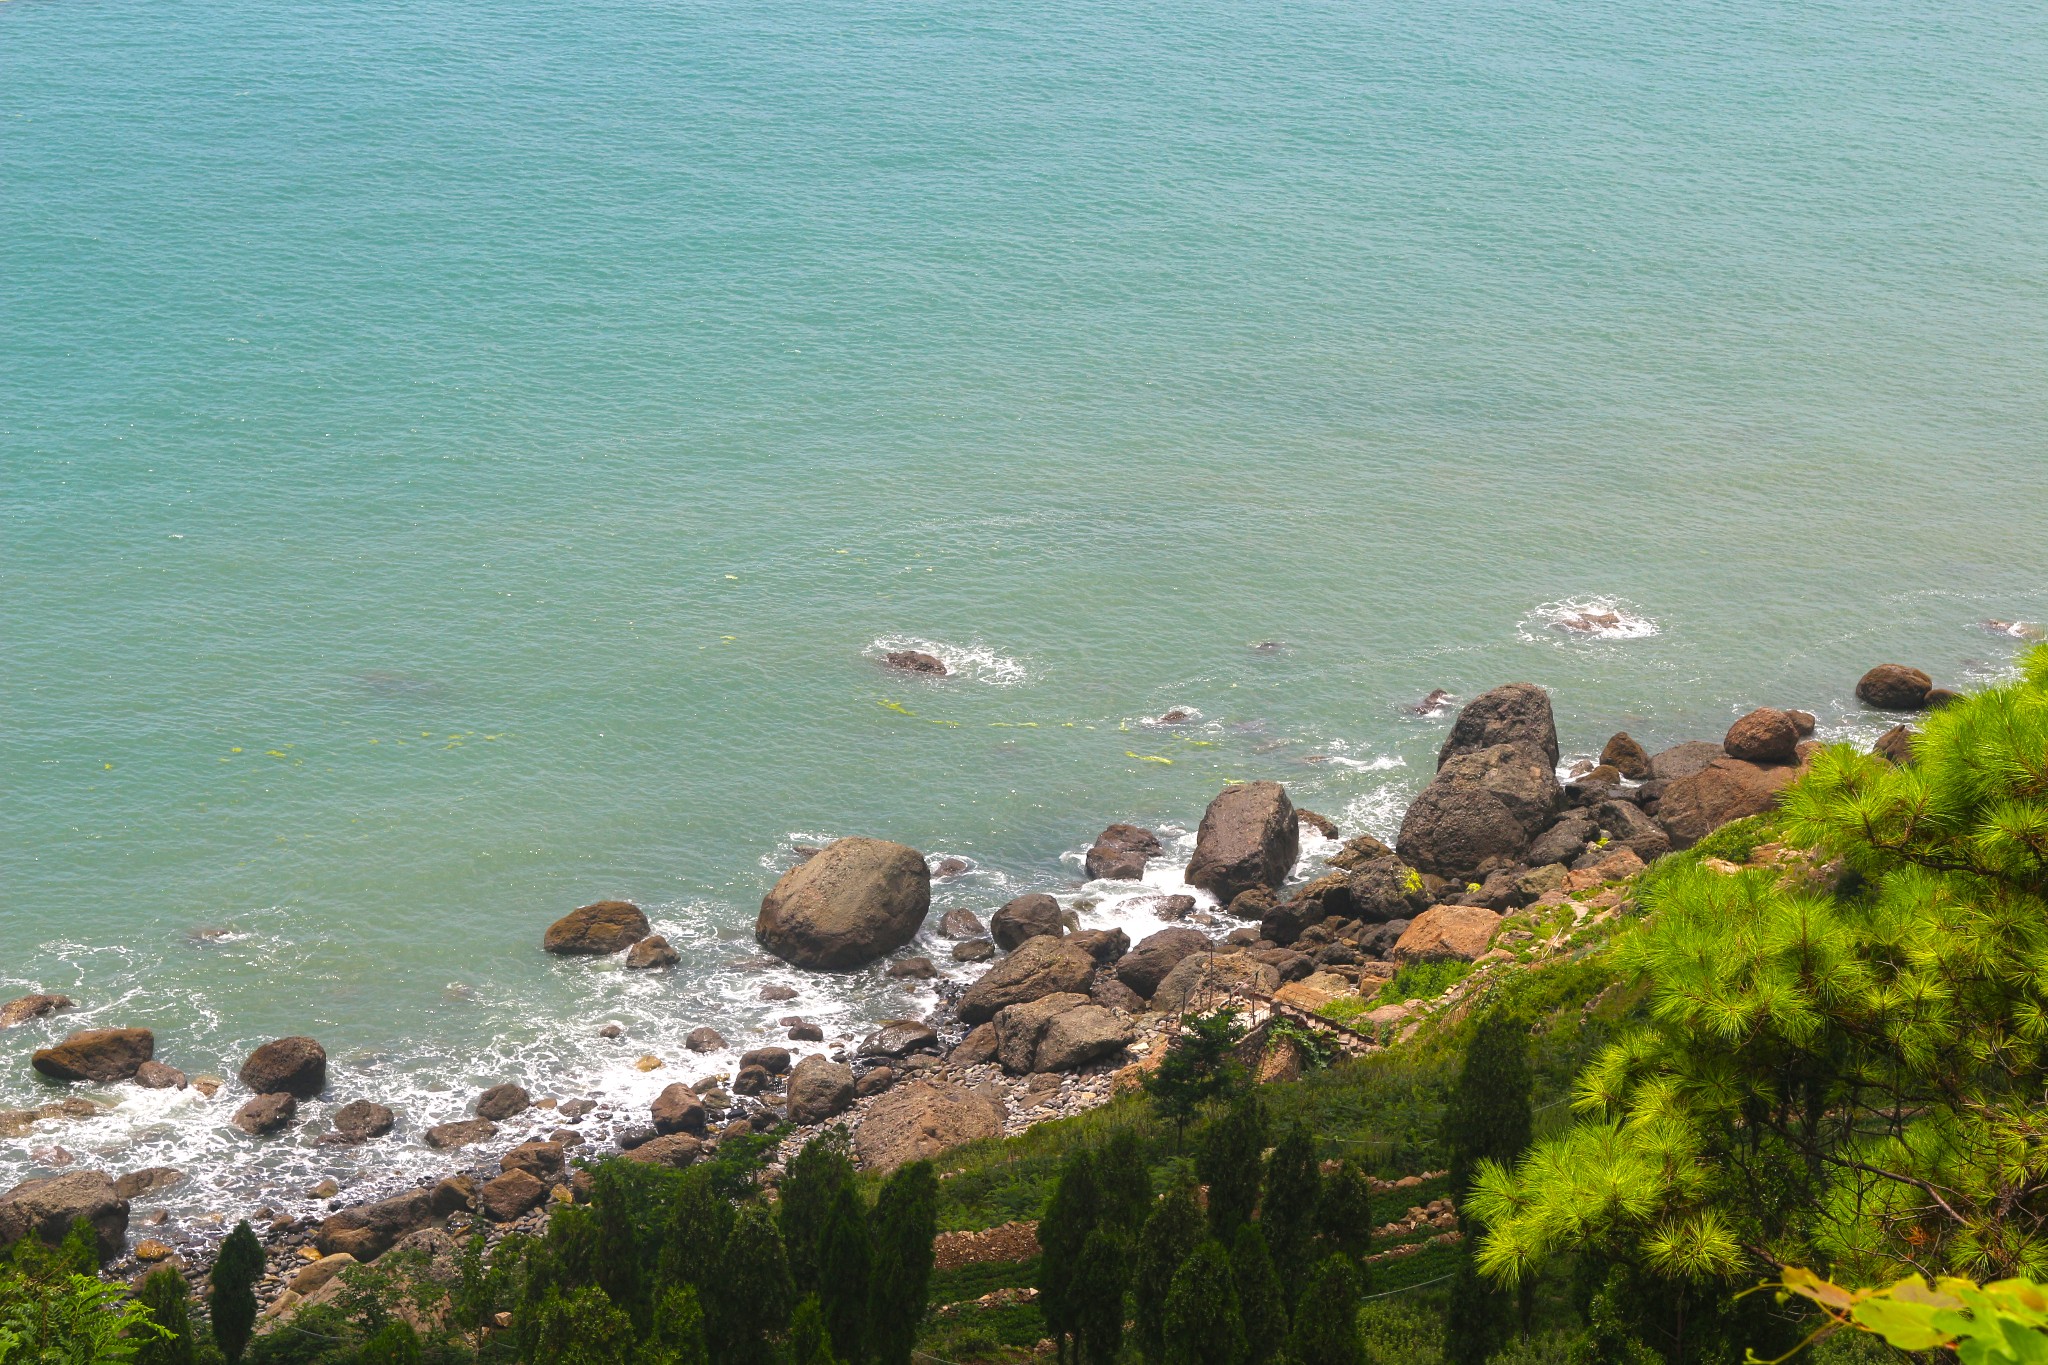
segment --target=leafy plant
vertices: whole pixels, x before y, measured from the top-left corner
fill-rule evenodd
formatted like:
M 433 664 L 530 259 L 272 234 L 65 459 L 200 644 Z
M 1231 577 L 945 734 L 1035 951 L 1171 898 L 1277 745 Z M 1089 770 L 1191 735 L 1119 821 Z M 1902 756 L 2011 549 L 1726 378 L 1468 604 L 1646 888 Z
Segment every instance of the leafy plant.
M 1919 1276 L 1908 1276 L 1882 1288 L 1848 1289 L 1801 1267 L 1787 1267 L 1778 1280 L 1759 1287 L 1777 1290 L 1780 1298 L 1800 1297 L 1819 1308 L 1825 1320 L 1800 1346 L 1811 1345 L 1845 1328 L 1876 1335 L 1901 1352 L 1953 1351 L 1965 1365 L 2039 1365 L 2048 1359 L 2048 1288 L 2018 1277 L 1982 1285 L 1961 1277 L 1939 1277 L 1932 1288 Z
M 1472 963 L 1454 959 L 1440 961 L 1409 963 L 1398 969 L 1394 977 L 1382 986 L 1374 1000 L 1374 1005 L 1394 1004 L 1413 999 L 1435 1000 L 1453 985 L 1469 976 L 1473 970 Z

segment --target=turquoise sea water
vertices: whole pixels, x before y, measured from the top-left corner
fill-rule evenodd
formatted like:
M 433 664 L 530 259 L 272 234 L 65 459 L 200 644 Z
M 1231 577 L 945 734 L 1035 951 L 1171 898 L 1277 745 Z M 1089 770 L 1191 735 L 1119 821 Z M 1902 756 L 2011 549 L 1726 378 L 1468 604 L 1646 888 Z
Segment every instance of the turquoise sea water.
M 150 1025 L 166 1061 L 223 1074 L 261 1037 L 314 1032 L 336 1056 L 334 1098 L 395 1098 L 413 1134 L 495 1080 L 635 1097 L 692 1071 L 678 1039 L 708 1021 L 745 1046 L 793 1011 L 842 1036 L 931 999 L 869 974 L 804 982 L 795 1004 L 759 1003 L 752 912 L 796 840 L 869 832 L 975 862 L 937 900 L 986 910 L 1024 889 L 1079 890 L 1072 853 L 1114 818 L 1188 830 L 1224 780 L 1274 776 L 1346 827 L 1389 834 L 1447 722 L 1403 713 L 1422 694 L 1528 678 L 1552 688 L 1568 752 L 1624 727 L 1653 743 L 1714 735 L 1754 703 L 1808 706 L 1835 734 L 1873 735 L 1849 688 L 1871 662 L 1914 661 L 1949 683 L 1996 676 L 2016 647 L 1977 622 L 2048 617 L 2048 22 L 2039 4 L 1215 4 L 454 4 L 9 0 L 0 6 L 0 997 L 39 987 L 77 995 L 80 1013 L 0 1035 L 0 1106 L 46 1101 L 27 1052 L 79 1023 Z M 0 1142 L 0 1186 L 69 1154 L 120 1169 L 166 1160 L 208 1173 L 197 1210 L 440 1161 L 402 1142 L 361 1167 L 305 1138 L 257 1149 L 222 1126 L 228 1103 L 122 1090 L 109 1117 Z M 687 954 L 660 980 L 541 957 L 539 930 L 563 910 L 606 895 L 638 900 Z M 942 684 L 890 678 L 872 658 L 890 640 L 931 641 L 964 669 Z M 1638 628 L 1596 641 L 1548 628 L 1555 603 L 1620 603 Z M 1204 717 L 1184 732 L 1143 724 L 1176 703 Z

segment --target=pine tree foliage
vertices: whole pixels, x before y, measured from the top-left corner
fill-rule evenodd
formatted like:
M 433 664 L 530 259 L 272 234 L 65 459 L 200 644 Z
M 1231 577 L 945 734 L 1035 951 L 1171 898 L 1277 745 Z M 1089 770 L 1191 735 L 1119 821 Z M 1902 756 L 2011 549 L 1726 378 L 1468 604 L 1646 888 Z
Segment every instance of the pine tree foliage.
M 214 1338 L 230 1365 L 237 1365 L 250 1340 L 258 1310 L 254 1288 L 265 1267 L 265 1254 L 247 1220 L 239 1222 L 223 1242 L 209 1276 L 211 1290 L 209 1307 Z
M 1204 1103 L 1239 1086 L 1243 1070 L 1233 1053 L 1245 1030 L 1235 1009 L 1227 1008 L 1203 1015 L 1185 1017 L 1159 1066 L 1147 1075 L 1143 1085 L 1157 1112 L 1174 1123 L 1177 1138 Z
M 882 1187 L 874 1210 L 873 1255 L 865 1336 L 866 1355 L 878 1365 L 907 1365 L 925 1309 L 934 1259 L 933 1244 L 937 1223 L 937 1177 L 929 1160 L 901 1166 Z
M 1196 1160 L 1197 1176 L 1207 1185 L 1209 1222 L 1215 1236 L 1227 1245 L 1241 1225 L 1251 1218 L 1258 1204 L 1268 1127 L 1266 1111 L 1256 1090 L 1240 1092 L 1226 1112 L 1206 1129 Z
M 1178 1270 L 1205 1236 L 1205 1221 L 1193 1184 L 1183 1177 L 1161 1199 L 1144 1225 L 1133 1266 L 1132 1293 L 1134 1312 L 1134 1334 L 1140 1351 L 1149 1362 L 1164 1358 L 1168 1299 Z
M 1443 1136 L 1450 1155 L 1450 1175 L 1454 1201 L 1462 1204 L 1479 1161 L 1514 1162 L 1531 1141 L 1532 1114 L 1527 1025 L 1496 1006 L 1478 1020 L 1453 1087 L 1443 1124 Z
M 149 1336 L 142 1341 L 135 1357 L 137 1365 L 193 1365 L 195 1356 L 190 1317 L 190 1287 L 181 1270 L 173 1266 L 164 1266 L 144 1277 L 137 1298 L 163 1334 Z
M 1331 1254 L 1318 1264 L 1297 1305 L 1287 1343 L 1289 1365 L 1365 1365 L 1365 1355 L 1357 1325 L 1362 1294 L 1360 1274 L 1348 1256 Z
M 1306 1127 L 1298 1123 L 1291 1125 L 1267 1159 L 1260 1221 L 1274 1266 L 1290 1299 L 1300 1293 L 1314 1260 L 1313 1240 L 1317 1229 L 1317 1207 L 1323 1183 L 1313 1139 Z
M 1212 1239 L 1200 1243 L 1176 1271 L 1166 1300 L 1161 1365 L 1243 1365 L 1247 1358 L 1247 1344 L 1230 1261 L 1221 1244 Z
M 1616 965 L 1647 985 L 1647 1024 L 1608 1048 L 1579 1078 L 1573 1129 L 1534 1148 L 1513 1168 L 1481 1162 L 1470 1202 L 1487 1227 L 1480 1266 L 1503 1280 L 1581 1245 L 1649 1267 L 1671 1279 L 1751 1278 L 1765 1261 L 1828 1265 L 1851 1282 L 1887 1282 L 1905 1273 L 1958 1273 L 1981 1279 L 2048 1275 L 2048 1145 L 2039 1106 L 2048 1085 L 2048 646 L 2023 659 L 2024 677 L 1933 711 L 1903 767 L 1838 744 L 1822 750 L 1780 803 L 1788 843 L 1839 860 L 1839 875 L 1678 867 L 1644 890 L 1648 920 L 1615 948 Z
M 531 1344 L 525 1356 L 527 1365 L 629 1365 L 636 1335 L 631 1321 L 599 1288 L 585 1287 L 566 1293 L 551 1289 L 532 1309 Z
M 1238 1229 L 1230 1250 L 1232 1272 L 1247 1343 L 1247 1361 L 1252 1365 L 1264 1365 L 1276 1355 L 1284 1341 L 1288 1327 L 1285 1297 L 1259 1223 L 1245 1223 Z

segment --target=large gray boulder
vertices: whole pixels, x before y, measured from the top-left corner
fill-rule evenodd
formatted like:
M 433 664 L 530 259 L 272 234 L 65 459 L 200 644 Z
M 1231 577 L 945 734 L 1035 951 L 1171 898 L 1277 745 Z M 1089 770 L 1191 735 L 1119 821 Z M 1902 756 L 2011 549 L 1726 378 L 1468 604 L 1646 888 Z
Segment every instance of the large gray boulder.
M 849 1067 L 831 1061 L 822 1055 L 815 1054 L 802 1059 L 791 1072 L 787 1095 L 788 1119 L 794 1124 L 805 1125 L 818 1123 L 845 1111 L 854 1100 L 854 1077 Z
M 1780 793 L 1796 779 L 1799 769 L 1791 764 L 1761 765 L 1723 756 L 1692 775 L 1672 782 L 1665 790 L 1658 805 L 1658 818 L 1675 848 L 1686 849 L 1723 824 L 1769 810 L 1776 804 Z
M 1061 992 L 1086 993 L 1097 964 L 1085 950 L 1049 936 L 1031 938 L 974 984 L 959 1000 L 956 1010 L 961 1021 L 971 1026 L 992 1019 L 1000 1009 Z
M 310 1037 L 292 1036 L 267 1042 L 252 1051 L 238 1072 L 238 1079 L 255 1094 L 285 1093 L 299 1099 L 310 1099 L 318 1096 L 325 1088 L 327 1077 L 327 1056 L 322 1045 Z
M 1646 864 L 1671 851 L 1671 841 L 1667 831 L 1654 819 L 1633 802 L 1616 800 L 1603 803 L 1592 810 L 1592 814 L 1608 838 L 1610 847 L 1625 847 L 1632 851 Z
M 151 1030 L 115 1028 L 77 1031 L 61 1042 L 33 1052 L 32 1065 L 37 1072 L 59 1081 L 88 1081 L 105 1085 L 132 1078 L 143 1064 L 153 1058 L 154 1040 Z
M 858 837 L 839 839 L 782 876 L 763 900 L 756 927 L 756 938 L 768 951 L 799 967 L 842 970 L 860 966 L 908 944 L 923 923 L 930 906 L 930 872 L 923 855 L 903 844 Z
M 854 1132 L 855 1149 L 863 1169 L 886 1173 L 910 1162 L 926 1159 L 971 1141 L 1000 1136 L 1004 1114 L 983 1094 L 943 1080 L 923 1080 L 898 1086 L 871 1104 Z
M 1462 709 L 1439 753 L 1438 765 L 1441 770 L 1453 757 L 1503 744 L 1530 748 L 1543 755 L 1554 770 L 1559 756 L 1553 712 L 1547 692 L 1533 683 L 1511 683 L 1481 694 Z
M 1115 971 L 1118 980 L 1145 999 L 1150 999 L 1166 976 L 1186 957 L 1209 950 L 1212 942 L 1206 934 L 1192 928 L 1166 928 L 1146 937 L 1118 961 Z
M 104 1262 L 122 1254 L 129 1215 L 129 1201 L 118 1194 L 113 1177 L 101 1170 L 80 1170 L 23 1182 L 0 1196 L 0 1251 L 9 1248 L 32 1233 L 53 1246 L 65 1237 L 76 1220 L 83 1218 L 93 1227 L 99 1258 Z
M 1277 888 L 1289 875 L 1299 855 L 1299 832 L 1294 810 L 1284 789 L 1278 782 L 1262 781 L 1229 786 L 1208 805 L 1198 830 L 1196 850 L 1183 877 L 1187 883 L 1209 892 L 1227 906 L 1241 893 L 1254 887 Z
M 1501 744 L 1452 755 L 1404 816 L 1396 845 L 1400 857 L 1419 871 L 1461 881 L 1478 879 L 1496 866 L 1523 858 L 1533 837 L 1544 829 L 1565 799 L 1552 767 L 1538 750 L 1523 745 Z
M 1037 1044 L 1032 1069 L 1038 1072 L 1070 1071 L 1118 1054 L 1136 1037 L 1135 1030 L 1127 1019 L 1098 1003 L 1090 1003 L 1060 1013 L 1050 1020 Z

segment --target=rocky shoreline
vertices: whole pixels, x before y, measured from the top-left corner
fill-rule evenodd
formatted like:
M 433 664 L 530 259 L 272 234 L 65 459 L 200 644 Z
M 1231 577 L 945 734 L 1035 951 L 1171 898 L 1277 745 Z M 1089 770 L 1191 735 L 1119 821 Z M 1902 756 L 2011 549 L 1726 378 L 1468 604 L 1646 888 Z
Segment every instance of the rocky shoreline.
M 1230 1003 L 1260 1027 L 1282 1016 L 1358 1051 L 1413 1031 L 1416 1002 L 1372 1006 L 1381 985 L 1412 962 L 1515 963 L 1540 947 L 1545 926 L 1613 915 L 1623 894 L 1603 889 L 1734 819 L 1768 810 L 1818 749 L 1810 714 L 1762 707 L 1738 718 L 1723 737 L 1649 753 L 1624 731 L 1563 777 L 1550 697 L 1538 685 L 1515 682 L 1464 705 L 1439 751 L 1437 772 L 1406 812 L 1393 847 L 1360 833 L 1323 858 L 1319 873 L 1296 883 L 1303 833 L 1338 841 L 1343 833 L 1325 817 L 1296 809 L 1278 782 L 1228 785 L 1205 811 L 1183 879 L 1193 894 L 1159 894 L 1150 909 L 1169 925 L 1133 944 L 1121 929 L 1084 929 L 1075 911 L 1044 892 L 1017 896 L 983 920 L 956 908 L 937 927 L 957 961 L 989 964 L 973 983 L 941 983 L 939 1006 L 924 1018 L 887 1020 L 857 1044 L 797 1054 L 777 1042 L 742 1053 L 736 1068 L 669 1085 L 644 1114 L 588 1099 L 564 1100 L 501 1084 L 477 1096 L 472 1117 L 425 1130 L 423 1141 L 450 1154 L 444 1178 L 346 1206 L 330 1179 L 305 1192 L 326 1205 L 317 1222 L 261 1210 L 253 1217 L 271 1254 L 263 1295 L 275 1314 L 330 1293 L 335 1270 L 403 1246 L 446 1257 L 473 1227 L 494 1237 L 544 1223 L 550 1203 L 578 1199 L 588 1179 L 576 1160 L 602 1154 L 686 1167 L 737 1135 L 781 1131 L 775 1166 L 823 1126 L 846 1124 L 862 1166 L 878 1170 L 1101 1105 L 1157 1063 L 1184 1016 Z M 936 977 L 928 957 L 898 956 L 927 924 L 934 870 L 923 853 L 882 839 L 848 838 L 802 854 L 763 899 L 755 935 L 765 950 L 796 967 L 835 972 L 892 958 L 890 975 Z M 114 1274 L 170 1262 L 203 1269 L 226 1219 L 168 1234 L 160 1208 L 134 1220 L 145 1235 L 130 1245 L 131 1207 L 179 1183 L 180 1172 L 157 1168 L 122 1175 L 81 1169 L 23 1182 L 0 1197 L 0 1245 L 90 1220 Z M 35 1053 L 30 1064 L 53 1081 L 219 1091 L 223 1078 L 187 1075 L 157 1061 L 148 1029 L 86 1029 Z M 236 1076 L 250 1096 L 231 1121 L 255 1142 L 294 1127 L 298 1104 L 327 1090 L 327 1053 L 315 1039 L 290 1036 L 256 1048 Z M 542 950 L 562 956 L 623 956 L 630 970 L 665 971 L 677 957 L 634 904 L 606 900 L 574 910 L 545 929 Z M 1164 848 L 1152 831 L 1113 822 L 1084 855 L 1090 880 L 1136 881 Z M 1880 664 L 1858 682 L 1857 697 L 1874 710 L 1910 714 L 1952 698 L 1916 669 Z M 319 1142 L 358 1145 L 387 1139 L 397 1116 L 364 1097 L 336 1110 Z M 69 1099 L 30 1111 L 0 1111 L 0 1132 L 98 1112 L 90 1100 Z M 0 1029 L 73 1007 L 67 997 L 41 993 L 0 1006 Z M 1875 747 L 1894 762 L 1910 761 L 1912 729 L 1903 719 Z M 1256 1032 L 1253 1061 L 1279 1076 L 1290 1059 Z M 791 1015 L 787 1043 L 823 1043 L 822 1031 Z M 726 1048 L 708 1027 L 688 1039 L 697 1053 Z

